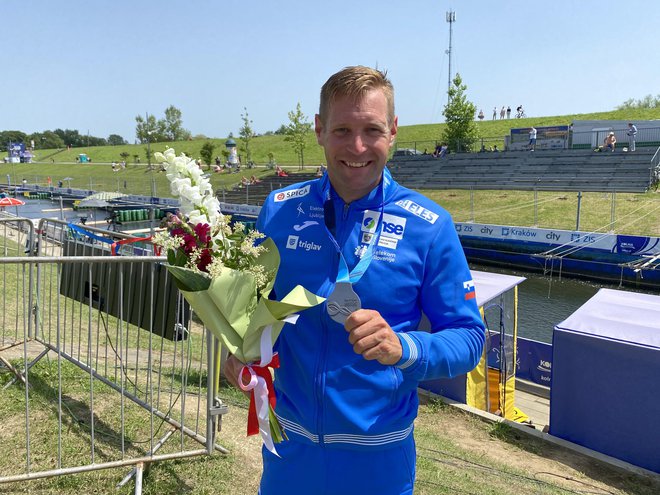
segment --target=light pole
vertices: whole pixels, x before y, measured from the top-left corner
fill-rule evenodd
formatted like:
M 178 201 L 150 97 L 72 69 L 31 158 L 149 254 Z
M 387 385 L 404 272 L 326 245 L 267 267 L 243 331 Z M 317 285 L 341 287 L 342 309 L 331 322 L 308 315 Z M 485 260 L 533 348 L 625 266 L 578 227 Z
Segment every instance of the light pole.
M 452 53 L 452 28 L 453 24 L 456 20 L 455 12 L 451 10 L 446 13 L 446 20 L 449 24 L 450 28 L 449 35 L 449 47 L 446 53 L 448 54 L 449 67 L 448 68 L 448 105 L 450 102 L 450 92 L 452 77 L 451 57 Z
M 151 150 L 150 146 L 151 136 L 154 131 L 150 128 L 149 119 L 149 115 L 147 111 L 145 122 L 145 132 L 147 143 L 147 148 L 148 170 L 150 171 L 151 185 L 151 194 L 152 198 L 156 196 L 155 186 L 155 182 L 153 174 L 153 169 L 151 159 Z

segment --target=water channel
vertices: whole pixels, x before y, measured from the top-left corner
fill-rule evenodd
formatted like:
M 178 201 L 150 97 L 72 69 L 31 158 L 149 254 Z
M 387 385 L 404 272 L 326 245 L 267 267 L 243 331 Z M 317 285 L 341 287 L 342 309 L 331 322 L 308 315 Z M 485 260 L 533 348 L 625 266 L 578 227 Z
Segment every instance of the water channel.
M 551 344 L 553 327 L 565 319 L 589 299 L 602 287 L 618 289 L 617 285 L 611 285 L 567 278 L 558 279 L 556 275 L 552 277 L 536 273 L 499 267 L 471 264 L 472 269 L 520 276 L 527 278 L 519 287 L 519 336 Z M 6 208 L 14 215 L 17 211 L 20 216 L 34 219 L 43 218 L 60 218 L 60 201 L 40 200 L 27 200 L 24 206 Z M 108 224 L 105 220 L 110 214 L 104 210 L 95 210 L 73 211 L 69 203 L 63 205 L 62 213 L 67 221 L 78 223 L 81 217 L 86 217 L 88 224 L 101 228 L 106 228 Z M 638 291 L 634 288 L 626 287 L 621 290 L 658 294 L 658 291 Z
M 601 288 L 606 288 L 657 295 L 659 291 L 639 290 L 629 287 L 619 287 L 613 284 L 606 284 L 563 277 L 560 281 L 556 274 L 552 277 L 532 272 L 474 264 L 470 264 L 471 269 L 519 276 L 527 279 L 519 285 L 518 298 L 518 328 L 519 336 L 530 339 L 548 343 L 552 343 L 552 332 L 555 325 L 563 321 L 588 300 Z

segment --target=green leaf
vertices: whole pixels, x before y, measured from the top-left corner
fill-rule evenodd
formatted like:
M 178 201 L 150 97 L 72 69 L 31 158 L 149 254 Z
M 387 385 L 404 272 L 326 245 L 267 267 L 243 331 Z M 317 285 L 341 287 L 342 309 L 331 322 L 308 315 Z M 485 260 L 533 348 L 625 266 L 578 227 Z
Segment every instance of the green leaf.
M 187 268 L 169 265 L 167 268 L 171 275 L 172 275 L 177 286 L 181 290 L 191 292 L 195 292 L 209 289 L 211 278 L 207 274 L 193 271 Z
M 167 253 L 167 258 L 168 264 L 173 265 L 175 264 L 176 253 L 175 250 L 171 249 L 169 249 Z
M 171 263 L 172 265 L 180 267 L 184 267 L 185 266 L 187 261 L 187 257 L 185 253 L 182 249 L 178 249 L 175 258 L 174 263 Z
M 269 423 L 271 432 L 271 436 L 273 440 L 273 443 L 281 443 L 283 439 L 289 440 L 284 430 L 281 426 L 271 406 L 269 404 Z

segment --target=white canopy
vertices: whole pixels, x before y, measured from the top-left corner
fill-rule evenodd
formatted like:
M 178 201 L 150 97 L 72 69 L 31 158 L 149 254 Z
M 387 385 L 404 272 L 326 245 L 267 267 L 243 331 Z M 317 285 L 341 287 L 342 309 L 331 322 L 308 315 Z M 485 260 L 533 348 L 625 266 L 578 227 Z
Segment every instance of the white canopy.
M 555 330 L 574 332 L 651 347 L 660 348 L 660 296 L 629 292 L 610 289 L 600 289 L 596 294 L 564 321 L 555 326 Z
M 472 270 L 471 272 L 475 285 L 477 306 L 481 307 L 505 292 L 527 279 L 524 277 Z

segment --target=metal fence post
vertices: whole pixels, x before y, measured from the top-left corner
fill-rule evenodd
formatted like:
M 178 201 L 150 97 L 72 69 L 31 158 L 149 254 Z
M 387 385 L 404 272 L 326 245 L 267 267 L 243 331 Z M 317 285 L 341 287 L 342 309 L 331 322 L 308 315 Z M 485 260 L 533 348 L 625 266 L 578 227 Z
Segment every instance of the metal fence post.
M 615 215 L 616 205 L 615 207 L 616 201 L 616 192 L 612 190 L 611 197 L 611 217 L 609 233 L 614 233 L 615 231 Z
M 580 190 L 578 193 L 577 200 L 578 198 L 577 204 L 576 225 L 576 231 L 580 231 L 580 217 L 581 207 L 582 193 Z

